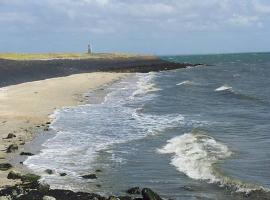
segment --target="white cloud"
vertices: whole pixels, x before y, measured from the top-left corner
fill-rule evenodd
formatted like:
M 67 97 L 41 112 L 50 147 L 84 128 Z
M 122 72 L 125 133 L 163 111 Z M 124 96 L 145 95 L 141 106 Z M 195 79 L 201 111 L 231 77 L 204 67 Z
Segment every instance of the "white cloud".
M 257 1 L 253 1 L 253 4 L 255 9 L 258 13 L 265 14 L 270 14 L 270 4 L 262 4 L 261 2 Z

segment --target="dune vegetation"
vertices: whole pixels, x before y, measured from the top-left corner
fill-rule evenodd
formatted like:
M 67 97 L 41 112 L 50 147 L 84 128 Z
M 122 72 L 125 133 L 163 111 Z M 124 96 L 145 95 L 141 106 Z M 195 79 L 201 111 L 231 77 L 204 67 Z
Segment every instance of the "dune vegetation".
M 0 53 L 0 59 L 17 60 L 42 60 L 61 59 L 95 59 L 104 58 L 108 59 L 119 58 L 128 58 L 136 56 L 139 56 L 134 54 L 116 53 L 95 53 L 91 54 L 85 53 Z

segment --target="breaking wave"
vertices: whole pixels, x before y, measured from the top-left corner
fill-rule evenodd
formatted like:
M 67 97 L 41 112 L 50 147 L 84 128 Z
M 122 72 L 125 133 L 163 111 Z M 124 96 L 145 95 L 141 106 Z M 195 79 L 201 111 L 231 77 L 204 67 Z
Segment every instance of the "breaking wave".
M 181 82 L 175 85 L 178 85 L 176 86 L 187 85 L 192 85 L 195 83 L 193 81 L 187 80 L 182 82 Z
M 218 92 L 221 91 L 233 91 L 232 87 L 231 87 L 227 85 L 223 85 L 223 86 L 217 88 L 214 90 Z
M 203 132 L 197 131 L 192 131 L 194 132 L 184 134 L 180 136 L 175 137 L 167 141 L 167 144 L 162 148 L 157 150 L 160 154 L 173 154 L 171 161 L 171 164 L 176 167 L 178 171 L 182 172 L 188 176 L 193 179 L 205 181 L 209 183 L 215 183 L 222 187 L 227 187 L 234 191 L 239 192 L 249 193 L 253 191 L 269 191 L 262 187 L 247 183 L 244 183 L 238 180 L 231 178 L 220 173 L 216 166 L 220 161 L 230 157 L 232 153 L 226 145 L 221 143 L 217 141 L 212 137 Z

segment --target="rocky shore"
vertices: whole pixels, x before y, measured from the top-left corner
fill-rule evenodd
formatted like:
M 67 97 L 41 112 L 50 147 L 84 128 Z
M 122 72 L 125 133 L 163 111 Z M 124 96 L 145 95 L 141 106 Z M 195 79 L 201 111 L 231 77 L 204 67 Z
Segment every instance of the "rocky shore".
M 82 73 L 97 72 L 119 72 L 128 73 L 137 72 L 146 73 L 152 71 L 157 71 L 170 70 L 188 67 L 189 66 L 194 66 L 193 64 L 183 63 L 175 63 L 162 60 L 156 57 L 141 56 L 139 57 L 121 58 L 117 58 L 110 59 L 106 58 L 94 59 L 70 59 L 36 60 L 10 60 L 0 59 L 0 87 L 2 87 L 13 84 L 17 84 L 27 82 L 69 75 Z
M 163 200 L 160 196 L 152 190 L 148 188 L 141 189 L 138 187 L 131 188 L 126 191 L 127 196 L 113 196 L 105 197 L 94 193 L 74 192 L 69 190 L 51 189 L 49 185 L 38 182 L 39 176 L 32 174 L 21 175 L 21 174 L 13 172 L 9 173 L 10 178 L 15 179 L 21 179 L 22 184 L 16 185 L 11 187 L 7 187 L 1 190 L 0 191 L 0 199 L 3 200 Z

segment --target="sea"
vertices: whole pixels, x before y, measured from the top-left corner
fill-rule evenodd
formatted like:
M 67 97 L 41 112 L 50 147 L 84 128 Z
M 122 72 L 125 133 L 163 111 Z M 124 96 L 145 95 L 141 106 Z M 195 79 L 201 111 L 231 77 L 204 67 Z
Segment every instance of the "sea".
M 164 56 L 160 57 L 171 62 L 202 64 L 194 67 L 169 71 L 132 74 L 112 84 L 89 92 L 85 95 L 88 100 L 86 104 L 73 107 L 67 107 L 57 110 L 52 116 L 53 122 L 50 126 L 51 137 L 42 143 L 42 147 L 37 154 L 28 158 L 24 164 L 33 171 L 42 175 L 42 181 L 50 184 L 52 188 L 70 189 L 75 191 L 94 192 L 105 195 L 124 195 L 127 189 L 137 186 L 141 188 L 148 187 L 152 189 L 165 199 L 219 199 L 247 199 L 252 192 L 269 193 L 270 187 L 270 53 L 243 53 L 239 54 Z M 95 172 L 97 179 L 85 179 L 81 176 Z M 54 172 L 51 176 L 44 171 L 51 168 Z M 66 173 L 66 176 L 60 176 L 59 173 Z

